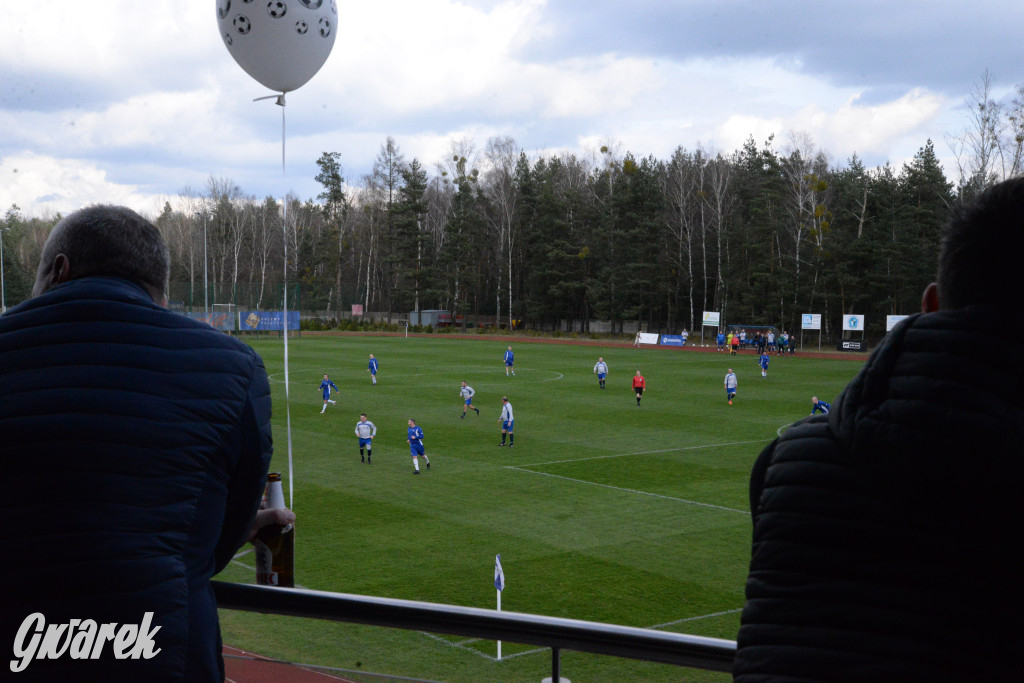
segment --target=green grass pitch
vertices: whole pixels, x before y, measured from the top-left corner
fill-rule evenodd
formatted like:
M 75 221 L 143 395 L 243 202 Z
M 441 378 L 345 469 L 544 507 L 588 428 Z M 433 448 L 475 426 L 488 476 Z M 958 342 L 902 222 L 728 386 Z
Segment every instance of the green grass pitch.
M 289 342 L 298 585 L 315 589 L 494 609 L 493 557 L 500 552 L 506 578 L 502 609 L 735 639 L 751 540 L 747 490 L 750 469 L 759 451 L 787 425 L 809 414 L 812 394 L 831 402 L 862 365 L 855 361 L 773 357 L 765 380 L 751 351 L 732 358 L 725 353 L 515 342 L 516 376 L 507 378 L 501 356 L 508 342 L 492 339 L 355 336 L 302 337 Z M 445 681 L 539 681 L 550 674 L 550 651 L 505 641 L 502 661 L 495 661 L 495 642 L 221 610 L 224 642 L 268 656 L 343 669 Z M 563 675 L 575 681 L 667 680 L 724 681 L 728 676 L 640 662 L 568 652 L 563 653 Z M 274 470 L 287 471 L 282 339 L 253 342 L 265 360 L 274 391 Z M 405 437 L 410 416 L 423 428 L 431 469 L 415 477 Z M 360 462 L 354 427 L 362 411 L 378 426 L 371 466 Z M 515 448 L 499 447 L 501 396 L 507 395 L 515 411 Z M 230 581 L 253 582 L 252 553 L 239 556 L 218 578 Z M 461 380 L 475 388 L 480 413 L 461 418 Z M 326 371 L 341 389 L 324 414 L 318 384 Z M 729 366 L 737 372 L 740 387 L 734 406 L 727 405 L 722 381 Z M 600 354 L 610 366 L 607 389 L 600 390 L 592 368 Z M 639 409 L 631 390 L 631 377 L 639 368 L 648 384 Z M 367 365 L 370 352 L 381 361 L 377 386 L 372 386 Z

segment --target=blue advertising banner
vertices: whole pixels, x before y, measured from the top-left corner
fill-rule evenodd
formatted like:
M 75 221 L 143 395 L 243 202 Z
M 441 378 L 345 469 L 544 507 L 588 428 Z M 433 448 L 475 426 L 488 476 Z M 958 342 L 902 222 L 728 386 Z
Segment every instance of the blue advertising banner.
M 660 339 L 660 345 L 679 346 L 685 346 L 685 341 L 681 335 L 662 335 Z
M 236 328 L 236 319 L 234 314 L 230 312 L 224 311 L 222 312 L 212 312 L 208 314 L 201 312 L 186 312 L 184 314 L 193 319 L 204 321 L 216 329 L 223 331 L 234 331 Z
M 244 331 L 283 331 L 283 311 L 243 311 L 239 314 L 239 330 Z M 298 311 L 288 311 L 287 322 L 287 329 L 296 331 L 300 328 Z

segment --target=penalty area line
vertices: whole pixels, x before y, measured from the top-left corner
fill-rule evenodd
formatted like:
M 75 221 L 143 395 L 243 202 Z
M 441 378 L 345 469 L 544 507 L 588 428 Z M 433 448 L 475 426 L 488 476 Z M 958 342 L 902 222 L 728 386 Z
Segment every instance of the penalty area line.
M 672 452 L 716 448 L 757 443 L 763 443 L 763 440 L 747 440 L 749 441 L 732 442 L 726 443 L 684 447 L 678 447 L 663 449 L 596 456 L 573 459 L 532 463 L 516 466 L 505 466 L 511 468 L 516 467 L 523 468 L 584 461 L 625 457 L 651 454 L 668 453 Z
M 750 512 L 722 506 L 643 491 L 604 484 L 526 469 L 515 466 L 506 466 L 506 469 L 516 470 L 537 475 L 555 478 L 573 482 L 583 484 L 606 488 L 623 492 L 675 501 L 691 505 L 702 507 L 737 513 L 749 516 Z

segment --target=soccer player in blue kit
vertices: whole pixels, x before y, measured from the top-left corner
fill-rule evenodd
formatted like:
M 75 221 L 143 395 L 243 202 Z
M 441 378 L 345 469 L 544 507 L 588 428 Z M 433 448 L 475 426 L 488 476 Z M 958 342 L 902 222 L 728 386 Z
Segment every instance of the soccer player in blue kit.
M 418 461 L 418 457 L 423 457 L 427 468 L 430 469 L 430 462 L 426 455 L 423 442 L 424 434 L 421 428 L 417 426 L 414 419 L 408 419 L 407 443 L 410 445 L 410 451 L 414 467 L 414 474 L 419 474 L 420 472 Z
M 761 368 L 762 375 L 763 379 L 767 377 L 767 372 L 770 360 L 770 357 L 767 351 L 763 351 L 759 358 L 759 364 Z
M 339 391 L 338 387 L 330 380 L 328 374 L 325 374 L 319 387 L 322 393 L 324 403 L 321 412 L 323 414 L 328 404 L 334 404 L 337 402 L 330 399 L 331 391 L 337 392 Z
M 378 370 L 379 364 L 372 353 L 369 357 L 368 370 L 371 375 L 373 385 L 377 385 L 376 375 Z
M 812 402 L 812 410 L 811 415 L 813 415 L 820 410 L 823 414 L 827 414 L 830 412 L 831 406 L 830 404 L 820 400 L 814 395 L 811 400 Z
M 508 376 L 511 370 L 511 375 L 514 376 L 515 375 L 514 366 L 514 354 L 510 346 L 508 346 L 504 354 L 504 361 L 506 368 L 506 376 Z

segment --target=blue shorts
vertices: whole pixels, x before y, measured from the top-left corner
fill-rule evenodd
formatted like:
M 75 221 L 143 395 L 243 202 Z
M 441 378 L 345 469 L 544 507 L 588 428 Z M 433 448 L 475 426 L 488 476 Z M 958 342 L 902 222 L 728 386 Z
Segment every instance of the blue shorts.
M 323 400 L 325 401 L 329 400 L 330 396 L 330 391 L 324 391 L 323 394 Z
M 603 380 L 606 376 L 606 373 L 598 373 L 597 376 L 599 380 Z
M 411 454 L 413 457 L 418 456 L 422 456 L 426 453 L 424 447 L 422 443 L 410 443 Z
M 727 388 L 727 395 L 729 398 L 733 397 L 736 393 L 736 388 Z
M 514 420 L 508 421 L 502 421 L 502 430 L 506 432 L 512 432 L 514 428 Z
M 372 438 L 365 438 L 359 437 L 359 444 L 360 448 L 372 446 Z
M 472 397 L 468 398 L 466 398 L 464 403 L 465 403 L 466 406 L 470 406 L 472 403 Z

